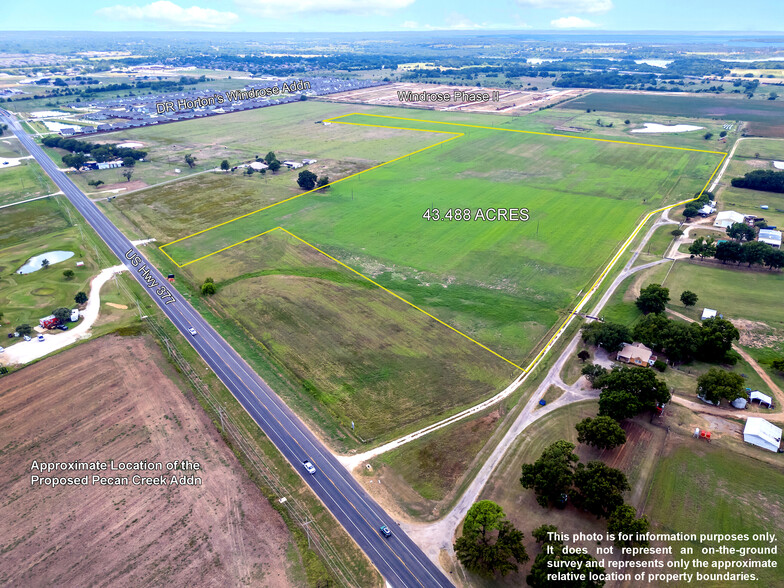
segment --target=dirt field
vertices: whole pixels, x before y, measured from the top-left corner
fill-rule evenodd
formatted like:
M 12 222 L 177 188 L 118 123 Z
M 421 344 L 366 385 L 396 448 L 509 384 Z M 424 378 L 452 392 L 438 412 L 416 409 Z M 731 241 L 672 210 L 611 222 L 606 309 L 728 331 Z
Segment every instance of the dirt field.
M 533 111 L 549 104 L 580 95 L 584 91 L 575 89 L 559 90 L 553 89 L 537 92 L 499 88 L 488 88 L 447 85 L 404 83 L 395 83 L 382 86 L 360 89 L 331 95 L 327 98 L 332 101 L 384 106 L 407 106 L 447 111 L 476 112 L 506 114 L 519 114 Z M 448 93 L 453 100 L 436 102 L 411 100 L 400 100 L 398 92 L 429 93 Z M 456 92 L 485 92 L 498 97 L 485 102 L 476 102 L 454 99 Z
M 107 336 L 64 352 L 0 379 L 0 496 L 0 584 L 19 586 L 188 586 L 226 586 L 257 585 L 283 587 L 301 584 L 302 571 L 298 561 L 292 564 L 287 554 L 296 553 L 284 522 L 248 478 L 200 408 L 180 391 L 181 382 L 151 338 Z M 31 486 L 31 475 L 76 477 L 97 474 L 107 477 L 164 476 L 170 480 L 165 463 L 184 459 L 201 464 L 201 485 L 161 486 Z M 163 462 L 163 471 L 41 472 L 31 470 L 32 461 Z

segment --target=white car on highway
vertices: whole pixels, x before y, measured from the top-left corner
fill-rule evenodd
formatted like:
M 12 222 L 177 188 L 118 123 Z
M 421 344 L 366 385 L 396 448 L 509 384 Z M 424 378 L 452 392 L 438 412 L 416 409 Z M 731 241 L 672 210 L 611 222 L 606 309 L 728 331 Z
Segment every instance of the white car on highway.
M 193 328 L 192 327 L 188 329 L 188 331 L 192 336 L 196 336 L 197 335 L 197 331 Z
M 312 463 L 308 460 L 303 460 L 303 465 L 307 472 L 311 474 L 311 475 L 316 473 L 316 470 Z

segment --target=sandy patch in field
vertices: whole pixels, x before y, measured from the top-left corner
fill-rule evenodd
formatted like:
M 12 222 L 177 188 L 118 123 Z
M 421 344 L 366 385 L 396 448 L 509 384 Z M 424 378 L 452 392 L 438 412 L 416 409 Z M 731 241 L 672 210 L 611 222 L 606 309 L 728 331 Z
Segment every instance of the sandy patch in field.
M 28 159 L 32 159 L 32 156 L 24 156 L 26 157 L 14 158 L 0 158 L 0 170 L 20 165 L 22 160 Z
M 127 310 L 129 306 L 110 302 L 106 302 L 106 305 L 110 307 L 118 309 Z
M 763 322 L 753 321 L 742 319 L 729 319 L 738 330 L 740 334 L 739 342 L 743 347 L 758 348 L 766 348 L 775 347 L 784 341 L 784 335 L 781 331 L 771 327 Z

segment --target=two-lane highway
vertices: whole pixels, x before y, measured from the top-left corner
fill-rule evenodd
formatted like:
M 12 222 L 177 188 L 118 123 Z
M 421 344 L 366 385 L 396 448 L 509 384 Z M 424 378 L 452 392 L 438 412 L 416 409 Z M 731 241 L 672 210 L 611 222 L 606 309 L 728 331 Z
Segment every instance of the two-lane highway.
M 445 587 L 453 585 L 367 493 L 301 421 L 237 353 L 201 316 L 107 218 L 24 131 L 14 117 L 0 109 L 0 116 L 75 207 L 154 300 L 165 314 L 186 338 L 285 457 L 295 467 L 315 493 L 366 554 L 390 585 L 405 587 Z M 308 458 L 318 471 L 312 475 L 306 473 L 301 463 Z M 384 538 L 378 530 L 383 523 L 389 525 L 393 533 L 392 538 Z M 196 335 L 190 334 L 189 329 L 195 329 Z

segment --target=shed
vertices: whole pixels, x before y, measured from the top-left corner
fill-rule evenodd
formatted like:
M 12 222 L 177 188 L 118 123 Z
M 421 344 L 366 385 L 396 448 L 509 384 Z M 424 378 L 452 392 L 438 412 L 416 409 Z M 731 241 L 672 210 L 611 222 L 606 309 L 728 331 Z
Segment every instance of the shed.
M 755 445 L 774 452 L 778 452 L 781 443 L 782 429 L 759 417 L 748 417 L 743 434 L 745 442 Z
M 717 315 L 717 310 L 706 308 L 704 308 L 704 309 L 701 316 L 701 320 L 705 320 L 711 318 L 715 318 Z
M 769 408 L 773 406 L 772 398 L 769 396 L 760 392 L 760 391 L 756 390 L 749 393 L 749 400 L 751 401 L 758 400 L 761 407 L 764 403 Z
M 758 241 L 768 244 L 775 248 L 781 248 L 782 242 L 782 232 L 777 230 L 767 229 L 760 229 L 758 237 Z
M 714 227 L 726 228 L 735 223 L 743 223 L 746 217 L 742 214 L 735 211 L 720 211 L 718 214 L 714 222 Z

